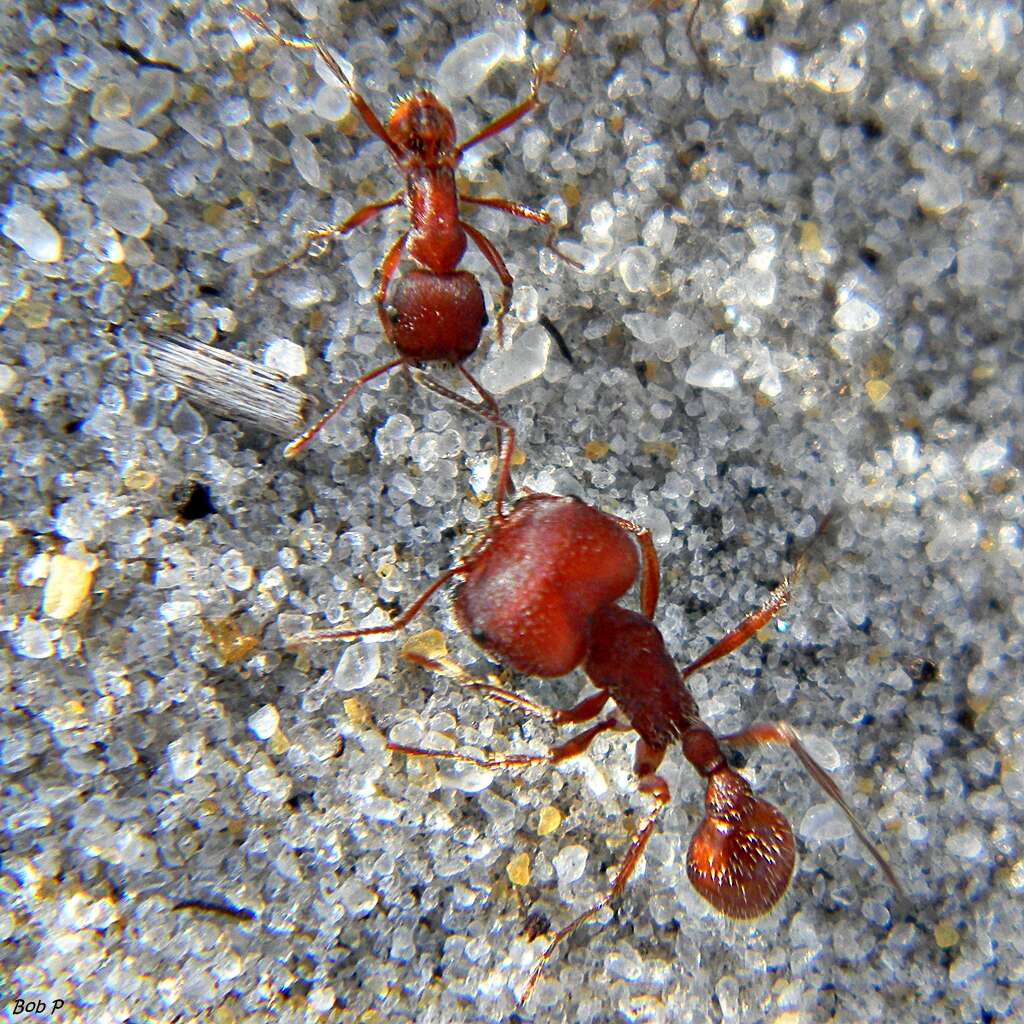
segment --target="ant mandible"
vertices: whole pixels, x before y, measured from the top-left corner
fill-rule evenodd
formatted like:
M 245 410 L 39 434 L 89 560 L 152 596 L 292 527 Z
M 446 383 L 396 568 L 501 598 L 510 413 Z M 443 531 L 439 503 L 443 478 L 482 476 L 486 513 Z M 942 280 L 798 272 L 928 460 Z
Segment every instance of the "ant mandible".
M 500 500 L 506 486 L 514 442 L 513 430 L 501 417 L 494 399 L 462 365 L 478 346 L 487 318 L 482 288 L 473 274 L 458 269 L 470 239 L 497 273 L 503 289 L 495 321 L 499 345 L 504 340 L 503 321 L 511 301 L 513 279 L 499 251 L 484 234 L 460 218 L 459 202 L 492 208 L 545 226 L 551 223 L 550 213 L 497 197 L 472 197 L 459 191 L 454 171 L 471 148 L 511 127 L 539 105 L 539 86 L 551 77 L 575 35 L 571 32 L 553 64 L 535 66 L 528 98 L 500 115 L 460 145 L 451 113 L 430 90 L 422 90 L 396 103 L 385 127 L 327 47 L 317 39 L 285 37 L 251 9 L 239 5 L 239 14 L 285 47 L 315 51 L 341 85 L 366 126 L 383 141 L 405 178 L 405 187 L 385 201 L 365 205 L 339 224 L 307 232 L 303 247 L 284 262 L 256 276 L 271 276 L 307 255 L 314 243 L 327 243 L 364 224 L 387 209 L 405 204 L 411 225 L 389 248 L 378 268 L 377 311 L 386 336 L 399 352 L 399 357 L 361 376 L 320 420 L 285 449 L 286 458 L 296 456 L 366 383 L 396 368 L 435 362 L 454 364 L 480 397 L 480 403 L 470 402 L 422 375 L 417 380 L 493 423 L 499 432 L 500 471 L 496 497 Z M 394 316 L 387 309 L 388 290 L 404 252 L 417 266 L 400 278 L 392 298 Z M 555 247 L 553 230 L 546 243 L 561 259 L 582 270 L 581 265 Z
M 542 677 L 560 677 L 581 666 L 598 691 L 567 710 L 543 707 L 495 684 L 473 679 L 463 670 L 410 651 L 404 656 L 427 669 L 447 674 L 491 699 L 543 717 L 556 726 L 598 721 L 542 755 L 513 754 L 483 759 L 461 753 L 390 744 L 389 750 L 410 755 L 452 759 L 487 769 L 514 768 L 536 763 L 557 763 L 584 752 L 596 736 L 608 731 L 638 732 L 634 764 L 638 790 L 654 800 L 654 808 L 640 824 L 607 894 L 554 935 L 532 969 L 520 1003 L 528 998 L 558 944 L 615 899 L 634 872 L 671 793 L 658 771 L 668 747 L 675 742 L 706 784 L 704 817 L 688 845 L 687 874 L 696 891 L 718 911 L 734 919 L 751 919 L 767 913 L 784 895 L 795 865 L 795 844 L 789 822 L 773 805 L 754 796 L 749 783 L 727 763 L 722 747 L 783 745 L 793 751 L 811 777 L 845 814 L 863 844 L 898 893 L 903 889 L 888 862 L 863 829 L 833 781 L 785 723 L 761 724 L 718 738 L 704 722 L 684 681 L 693 673 L 737 649 L 773 619 L 787 603 L 805 556 L 765 603 L 683 669 L 677 669 L 653 620 L 661 584 L 658 560 L 649 531 L 629 521 L 597 510 L 577 499 L 534 493 L 521 498 L 508 514 L 494 514 L 480 543 L 460 562 L 440 576 L 390 625 L 360 629 L 331 629 L 295 635 L 288 646 L 392 633 L 408 625 L 435 591 L 454 578 L 463 580 L 453 603 L 457 624 L 491 657 L 517 672 Z M 640 576 L 640 612 L 630 611 L 617 603 Z M 598 719 L 610 698 L 618 710 Z

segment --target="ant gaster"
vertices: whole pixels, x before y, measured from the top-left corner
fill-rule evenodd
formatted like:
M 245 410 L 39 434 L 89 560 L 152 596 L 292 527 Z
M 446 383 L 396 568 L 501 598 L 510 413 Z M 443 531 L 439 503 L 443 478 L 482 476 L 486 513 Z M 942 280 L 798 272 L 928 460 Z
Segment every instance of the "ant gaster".
M 295 457 L 366 383 L 401 366 L 405 371 L 431 361 L 455 365 L 481 400 L 471 402 L 421 373 L 416 381 L 494 424 L 499 438 L 499 472 L 495 495 L 499 510 L 508 482 L 515 437 L 511 427 L 501 416 L 493 397 L 462 364 L 477 349 L 487 317 L 482 288 L 473 273 L 457 269 L 471 240 L 497 273 L 503 289 L 496 320 L 498 343 L 503 341 L 503 320 L 511 302 L 513 279 L 498 249 L 482 232 L 460 218 L 459 202 L 492 208 L 541 225 L 550 225 L 550 214 L 500 197 L 473 197 L 459 191 L 454 171 L 471 148 L 511 127 L 539 105 L 539 88 L 551 76 L 575 35 L 571 33 L 552 66 L 535 65 L 529 96 L 459 145 L 453 115 L 431 91 L 422 90 L 396 103 L 385 125 L 378 118 L 332 53 L 317 39 L 285 37 L 246 6 L 237 9 L 251 23 L 286 47 L 314 51 L 337 79 L 368 129 L 384 143 L 405 178 L 405 186 L 389 199 L 364 206 L 336 225 L 307 232 L 303 247 L 283 263 L 256 276 L 272 275 L 306 256 L 315 243 L 324 245 L 371 220 L 385 210 L 405 204 L 411 224 L 393 243 L 379 265 L 376 303 L 383 331 L 400 356 L 357 379 L 331 409 L 285 449 L 286 457 Z M 394 313 L 387 309 L 389 287 L 404 253 L 417 265 L 400 278 L 390 298 Z M 556 248 L 552 231 L 546 244 L 564 260 L 580 270 L 582 266 Z
M 858 822 L 833 781 L 785 723 L 760 724 L 717 738 L 703 719 L 684 681 L 693 673 L 737 649 L 774 618 L 786 604 L 804 559 L 763 605 L 681 670 L 676 667 L 653 620 L 660 584 L 658 559 L 649 531 L 629 521 L 597 510 L 577 499 L 534 493 L 521 498 L 508 514 L 494 514 L 481 541 L 463 560 L 440 576 L 391 625 L 360 629 L 331 629 L 295 635 L 288 646 L 390 633 L 406 627 L 436 590 L 454 578 L 462 581 L 453 604 L 458 626 L 497 661 L 520 673 L 559 678 L 580 665 L 597 690 L 569 710 L 543 707 L 489 681 L 474 680 L 461 670 L 409 651 L 405 657 L 429 669 L 450 675 L 491 699 L 543 717 L 557 726 L 597 721 L 543 755 L 511 754 L 483 759 L 460 753 L 389 744 L 389 749 L 409 755 L 447 758 L 489 769 L 520 767 L 535 763 L 557 763 L 581 753 L 604 731 L 638 732 L 634 764 L 638 789 L 654 801 L 653 809 L 640 824 L 607 894 L 554 935 L 532 970 L 520 1001 L 525 1002 L 558 944 L 607 905 L 625 888 L 671 795 L 659 769 L 667 748 L 675 742 L 706 784 L 704 817 L 688 845 L 687 872 L 692 885 L 714 908 L 730 918 L 751 919 L 767 913 L 784 895 L 795 865 L 795 843 L 789 823 L 775 807 L 754 795 L 748 782 L 727 763 L 722 747 L 783 745 L 792 750 L 812 778 L 848 817 L 857 835 L 895 889 L 902 891 L 893 870 Z M 640 576 L 639 613 L 617 603 Z M 600 717 L 609 699 L 617 706 L 613 713 Z

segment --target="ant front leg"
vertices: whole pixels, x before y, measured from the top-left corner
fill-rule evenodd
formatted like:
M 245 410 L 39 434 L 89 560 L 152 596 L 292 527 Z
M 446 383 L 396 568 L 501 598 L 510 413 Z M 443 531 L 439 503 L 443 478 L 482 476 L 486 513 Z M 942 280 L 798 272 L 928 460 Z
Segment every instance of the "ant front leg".
M 297 263 L 312 253 L 316 257 L 322 255 L 331 241 L 366 223 L 387 209 L 400 205 L 406 199 L 404 190 L 387 200 L 362 207 L 341 223 L 324 228 L 307 231 L 305 241 L 299 250 L 279 264 L 267 269 L 253 272 L 253 276 L 260 279 L 266 279 Z M 314 243 L 322 243 L 314 252 Z
M 684 680 L 699 669 L 731 653 L 741 646 L 783 610 L 789 602 L 793 587 L 803 573 L 807 563 L 808 552 L 806 546 L 797 557 L 793 570 L 771 593 L 763 605 L 743 619 L 740 624 L 714 644 L 703 654 L 682 669 L 681 676 Z M 813 544 L 828 530 L 833 521 L 833 511 L 826 513 L 807 545 Z
M 745 617 L 740 624 L 715 643 L 703 654 L 683 668 L 680 674 L 684 680 L 700 669 L 726 656 L 736 650 L 773 619 L 789 602 L 794 574 L 773 590 L 764 604 L 759 608 Z
M 554 725 L 580 724 L 593 719 L 602 711 L 609 698 L 608 694 L 602 691 L 591 695 L 570 709 L 558 709 L 536 703 L 497 684 L 497 676 L 488 675 L 486 681 L 472 676 L 460 665 L 447 659 L 435 659 L 412 650 L 403 650 L 400 655 L 406 660 L 436 674 L 452 679 L 462 686 L 476 691 L 486 698 L 508 707 L 513 707 L 528 714 L 542 718 Z
M 624 530 L 634 535 L 641 549 L 642 561 L 642 571 L 640 587 L 640 598 L 642 614 L 649 619 L 653 618 L 657 606 L 660 589 L 660 568 L 658 556 L 649 530 L 630 520 L 609 514 L 612 519 Z
M 612 885 L 602 898 L 554 935 L 534 966 L 519 1001 L 520 1007 L 527 1002 L 556 948 L 560 943 L 611 903 L 620 894 L 635 870 L 651 837 L 658 818 L 671 799 L 668 785 L 657 772 L 665 753 L 665 748 L 654 747 L 639 739 L 635 756 L 634 771 L 638 778 L 637 789 L 654 800 L 655 806 L 634 834 L 629 848 Z
M 467 572 L 467 565 L 460 563 L 445 572 L 428 586 L 413 602 L 400 617 L 387 625 L 354 629 L 343 629 L 333 628 L 296 634 L 286 640 L 286 646 L 291 649 L 308 645 L 339 640 L 354 641 L 368 636 L 391 635 L 403 629 L 413 620 L 433 594 L 452 579 Z
M 498 685 L 498 677 L 491 674 L 487 675 L 486 680 L 474 677 L 462 666 L 446 658 L 433 658 L 411 649 L 403 649 L 400 655 L 403 659 L 433 673 L 453 680 L 462 686 L 480 693 L 484 697 L 502 705 L 515 707 L 529 714 L 544 718 L 550 722 L 553 718 L 553 710 L 542 705 L 537 704 L 517 694 Z
M 414 747 L 388 742 L 388 750 L 413 756 L 424 756 L 452 760 L 488 770 L 515 768 L 542 763 L 556 764 L 584 753 L 595 738 L 603 732 L 627 730 L 632 728 L 615 713 L 561 744 L 553 747 L 545 754 L 510 754 L 500 757 L 480 758 L 457 751 L 446 751 Z
M 572 28 L 567 35 L 566 40 L 553 62 L 535 65 L 531 82 L 531 90 L 528 98 L 497 117 L 456 149 L 456 162 L 460 161 L 463 155 L 469 150 L 485 140 L 501 133 L 522 119 L 540 104 L 539 90 L 542 83 L 551 79 L 561 61 L 571 47 L 576 35 L 576 29 Z

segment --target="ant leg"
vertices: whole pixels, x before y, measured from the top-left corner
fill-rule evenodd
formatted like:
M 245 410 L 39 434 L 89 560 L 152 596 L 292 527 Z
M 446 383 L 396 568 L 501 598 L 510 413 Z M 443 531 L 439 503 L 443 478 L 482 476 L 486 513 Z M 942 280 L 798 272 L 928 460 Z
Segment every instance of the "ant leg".
M 506 706 L 514 707 L 552 722 L 555 710 L 535 703 L 496 684 L 498 677 L 492 674 L 487 675 L 487 681 L 471 676 L 464 667 L 446 658 L 442 659 L 432 658 L 412 650 L 404 650 L 400 653 L 402 658 L 426 670 L 453 680 L 460 685 L 478 692 L 486 698 Z
M 551 721 L 557 725 L 580 723 L 587 721 L 597 716 L 603 708 L 610 696 L 606 691 L 600 691 L 585 698 L 571 708 L 555 710 Z
M 715 643 L 705 652 L 681 670 L 680 676 L 684 680 L 698 670 L 736 650 L 767 624 L 788 604 L 791 593 L 791 587 L 796 574 L 794 573 L 773 590 L 763 605 L 743 619 L 740 624 Z
M 550 215 L 547 211 L 537 210 L 501 197 L 479 197 L 469 196 L 459 193 L 459 199 L 464 202 L 501 210 L 513 216 L 528 220 L 541 225 L 550 225 Z
M 375 296 L 379 318 L 387 338 L 394 346 L 393 326 L 385 306 L 385 302 L 388 289 L 405 247 L 409 232 L 405 231 L 393 244 L 378 267 L 379 281 Z
M 542 225 L 550 225 L 551 219 L 547 211 L 537 210 L 515 202 L 499 197 L 477 197 L 467 196 L 460 193 L 458 198 L 464 202 L 501 210 L 511 215 L 526 219 Z M 556 243 L 557 228 L 552 227 L 545 241 L 545 246 L 557 255 L 562 260 L 580 271 L 584 270 L 583 264 L 569 256 L 559 249 Z
M 326 228 L 307 231 L 305 242 L 299 250 L 279 264 L 265 270 L 253 271 L 253 277 L 260 279 L 268 278 L 293 265 L 310 254 L 316 242 L 329 243 L 367 222 L 385 210 L 401 204 L 405 199 L 405 190 L 385 201 L 366 205 L 355 212 L 343 222 Z M 326 245 L 316 251 L 315 256 L 322 255 L 326 249 Z
M 554 935 L 534 966 L 519 1001 L 520 1007 L 526 1003 L 558 944 L 611 903 L 621 892 L 634 872 L 652 834 L 658 818 L 670 801 L 670 793 L 667 783 L 657 772 L 665 753 L 665 748 L 653 747 L 639 739 L 635 757 L 634 770 L 638 778 L 638 790 L 654 798 L 655 806 L 634 834 L 629 848 L 612 885 L 601 899 Z
M 480 758 L 456 751 L 445 751 L 415 747 L 387 742 L 387 749 L 393 752 L 407 755 L 447 759 L 489 770 L 496 770 L 523 767 L 528 765 L 547 761 L 549 755 L 511 754 L 504 757 Z
M 797 557 L 793 570 L 771 593 L 762 607 L 747 615 L 739 625 L 681 671 L 681 676 L 684 680 L 699 669 L 733 652 L 772 620 L 789 602 L 792 588 L 806 568 L 808 548 L 826 532 L 833 521 L 834 513 L 830 509 L 825 515 L 805 548 Z
M 515 448 L 515 432 L 513 427 L 501 417 L 499 408 L 494 398 L 460 363 L 457 368 L 481 396 L 481 403 L 474 403 L 432 378 L 424 370 L 418 370 L 415 378 L 418 383 L 444 398 L 457 404 L 494 425 L 496 430 L 498 445 L 499 474 L 495 492 L 496 515 L 501 518 L 505 493 L 514 489 L 510 479 L 511 463 Z
M 531 90 L 528 98 L 500 115 L 456 149 L 456 163 L 460 161 L 465 152 L 482 142 L 506 130 L 524 117 L 540 104 L 539 89 L 542 83 L 552 78 L 559 64 L 569 50 L 576 36 L 576 30 L 574 27 L 568 34 L 566 40 L 555 59 L 547 64 L 535 65 L 531 82 Z
M 337 402 L 308 429 L 288 444 L 284 450 L 284 457 L 288 459 L 296 457 L 346 405 L 349 401 L 363 386 L 376 378 L 389 372 L 405 362 L 403 358 L 399 358 L 374 369 L 357 379 L 346 391 L 341 399 Z
M 513 754 L 491 758 L 479 758 L 456 751 L 446 751 L 413 747 L 387 742 L 387 748 L 394 752 L 415 756 L 427 756 L 452 760 L 490 770 L 521 767 L 538 763 L 556 764 L 584 753 L 597 736 L 609 730 L 625 730 L 630 728 L 617 714 L 613 714 L 561 744 L 553 747 L 545 754 Z
M 237 9 L 241 15 L 281 45 L 291 48 L 303 50 L 314 50 L 339 82 L 346 93 L 352 105 L 360 115 L 367 127 L 386 144 L 394 159 L 400 163 L 403 156 L 402 147 L 392 138 L 364 98 L 359 94 L 350 78 L 333 55 L 322 42 L 305 37 L 289 37 L 272 28 L 264 19 L 246 6 L 238 4 Z
M 640 589 L 641 612 L 651 620 L 656 609 L 660 588 L 660 569 L 659 562 L 650 531 L 628 519 L 609 514 L 612 519 L 623 529 L 635 536 L 641 549 L 642 559 L 642 571 Z
M 296 634 L 286 640 L 286 647 L 293 649 L 304 645 L 339 640 L 354 640 L 368 636 L 393 634 L 405 628 L 416 616 L 434 593 L 453 578 L 466 573 L 467 569 L 466 564 L 460 563 L 444 572 L 418 596 L 404 613 L 388 625 L 354 629 L 344 629 L 332 628 Z
M 460 665 L 447 659 L 436 659 L 411 651 L 402 651 L 401 656 L 406 660 L 436 674 L 452 679 L 463 686 L 481 693 L 484 697 L 506 706 L 513 707 L 532 715 L 542 718 L 555 725 L 579 724 L 593 719 L 599 714 L 609 699 L 609 695 L 602 691 L 591 695 L 569 709 L 557 709 L 536 703 L 498 685 L 496 676 L 489 674 L 486 681 L 473 677 Z
M 499 346 L 504 347 L 503 319 L 507 312 L 511 301 L 513 280 L 501 255 L 488 238 L 475 228 L 468 224 L 460 221 L 461 226 L 494 269 L 503 285 L 503 292 L 496 316 L 496 330 Z
M 478 394 L 491 413 L 490 417 L 495 426 L 499 453 L 499 470 L 498 481 L 495 491 L 495 506 L 497 515 L 501 517 L 504 494 L 512 489 L 511 478 L 511 462 L 514 454 L 516 437 L 514 428 L 503 419 L 494 396 L 460 363 L 458 369 Z
M 788 747 L 795 754 L 811 777 L 831 800 L 841 809 L 853 828 L 856 835 L 897 893 L 904 897 L 905 892 L 893 869 L 879 848 L 873 843 L 847 803 L 838 787 L 827 772 L 812 756 L 800 741 L 794 729 L 785 722 L 771 724 L 757 724 L 735 733 L 718 738 L 720 742 L 734 747 L 782 745 Z

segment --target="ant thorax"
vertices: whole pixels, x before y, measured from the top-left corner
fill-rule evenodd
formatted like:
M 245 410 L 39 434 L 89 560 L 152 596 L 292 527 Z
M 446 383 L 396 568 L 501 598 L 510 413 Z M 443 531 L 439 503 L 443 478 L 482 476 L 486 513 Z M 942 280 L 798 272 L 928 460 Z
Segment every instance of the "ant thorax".
M 698 709 L 665 645 L 661 632 L 648 617 L 615 604 L 602 609 L 594 616 L 584 670 L 593 683 L 606 691 L 642 739 L 653 747 L 664 748 L 677 741 L 699 721 Z

